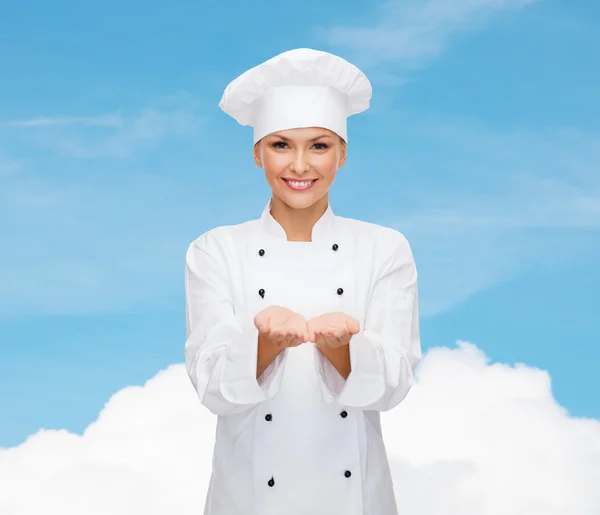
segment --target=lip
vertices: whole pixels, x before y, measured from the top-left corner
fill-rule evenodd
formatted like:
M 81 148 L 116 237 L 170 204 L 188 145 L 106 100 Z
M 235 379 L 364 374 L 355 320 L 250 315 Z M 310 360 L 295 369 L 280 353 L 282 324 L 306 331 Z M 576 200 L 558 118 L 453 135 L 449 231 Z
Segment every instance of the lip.
M 314 185 L 318 180 L 319 179 L 300 179 L 286 178 L 282 178 L 282 179 L 286 184 L 288 187 L 294 191 L 306 191 L 313 187 Z M 305 187 L 297 188 L 292 186 L 289 181 L 302 182 L 308 181 L 312 181 L 312 182 L 309 186 Z

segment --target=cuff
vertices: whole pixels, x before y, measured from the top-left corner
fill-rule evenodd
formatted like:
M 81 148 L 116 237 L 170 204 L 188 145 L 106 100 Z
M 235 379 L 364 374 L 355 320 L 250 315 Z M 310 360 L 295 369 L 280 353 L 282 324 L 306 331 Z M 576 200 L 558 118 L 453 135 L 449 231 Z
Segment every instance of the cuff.
M 364 330 L 352 336 L 349 344 L 350 352 L 351 371 L 337 399 L 339 404 L 351 407 L 362 407 L 373 404 L 384 396 L 386 389 L 386 376 L 384 351 L 379 336 Z
M 280 388 L 283 376 L 286 360 L 287 362 L 289 348 L 284 348 L 267 368 L 266 368 L 258 379 L 258 383 L 268 398 L 272 398 L 276 395 Z
M 331 363 L 327 357 L 319 350 L 317 346 L 313 344 L 314 358 L 315 368 L 322 397 L 325 403 L 329 403 L 333 402 L 342 390 L 346 381 L 344 378 Z
M 231 343 L 226 351 L 225 360 L 220 380 L 222 396 L 228 401 L 237 404 L 256 404 L 273 397 L 279 389 L 287 356 L 287 348 L 282 351 L 257 380 L 256 376 L 258 343 L 258 328 L 251 324 L 244 328 L 238 338 Z

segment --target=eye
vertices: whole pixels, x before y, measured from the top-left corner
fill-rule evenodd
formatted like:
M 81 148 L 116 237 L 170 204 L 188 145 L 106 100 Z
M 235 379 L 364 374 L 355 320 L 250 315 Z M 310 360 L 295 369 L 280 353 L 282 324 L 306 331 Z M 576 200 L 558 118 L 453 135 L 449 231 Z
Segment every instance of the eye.
M 313 146 L 318 147 L 320 146 L 322 148 L 318 148 L 318 150 L 323 150 L 329 148 L 329 145 L 328 145 L 324 143 L 317 143 Z
M 288 145 L 287 144 L 286 142 L 279 140 L 281 141 L 275 141 L 272 145 L 273 148 L 277 148 L 279 149 L 283 148 Z

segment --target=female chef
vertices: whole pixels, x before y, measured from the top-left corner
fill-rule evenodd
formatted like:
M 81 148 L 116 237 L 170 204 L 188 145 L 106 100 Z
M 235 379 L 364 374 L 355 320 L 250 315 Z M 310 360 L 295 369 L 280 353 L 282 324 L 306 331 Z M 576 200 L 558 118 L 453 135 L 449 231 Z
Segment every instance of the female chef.
M 241 124 L 254 127 L 254 160 L 263 169 L 273 195 L 258 219 L 212 229 L 193 240 L 187 252 L 185 274 L 187 333 L 185 356 L 187 371 L 202 404 L 218 417 L 211 478 L 203 515 L 398 515 L 398 510 L 380 424 L 380 412 L 392 409 L 405 398 L 413 382 L 413 373 L 421 358 L 418 314 L 417 275 L 411 248 L 403 234 L 391 228 L 334 215 L 327 194 L 346 157 L 346 118 L 369 108 L 371 84 L 359 69 L 336 55 L 304 48 L 283 53 L 243 73 L 228 85 L 219 106 Z

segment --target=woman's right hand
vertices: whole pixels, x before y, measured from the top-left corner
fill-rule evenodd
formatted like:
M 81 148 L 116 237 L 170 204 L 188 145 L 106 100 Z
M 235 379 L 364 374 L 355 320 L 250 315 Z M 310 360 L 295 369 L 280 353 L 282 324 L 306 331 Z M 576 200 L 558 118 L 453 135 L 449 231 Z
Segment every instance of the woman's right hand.
M 294 347 L 310 340 L 307 326 L 307 322 L 304 317 L 286 308 L 279 306 L 269 306 L 258 313 L 254 319 L 254 323 L 259 332 L 259 337 L 280 348 Z

